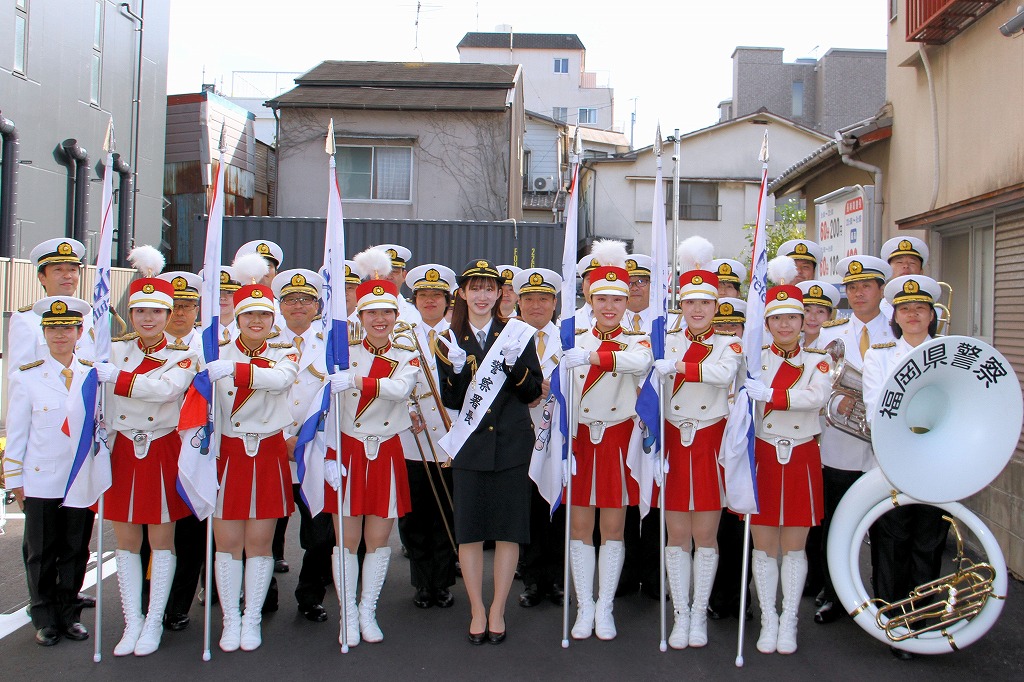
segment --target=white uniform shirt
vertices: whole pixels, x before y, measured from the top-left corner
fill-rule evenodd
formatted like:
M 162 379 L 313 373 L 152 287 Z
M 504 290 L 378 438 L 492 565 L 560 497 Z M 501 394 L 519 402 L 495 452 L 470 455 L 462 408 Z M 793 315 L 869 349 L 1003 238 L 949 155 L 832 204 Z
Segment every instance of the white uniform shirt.
M 882 395 L 882 388 L 889 376 L 904 357 L 914 349 L 903 337 L 895 341 L 873 346 L 867 353 L 864 360 L 863 381 L 863 396 L 869 422 L 873 422 L 878 406 L 878 402 Z M 932 339 L 928 337 L 925 341 Z
M 795 354 L 787 358 L 779 354 L 783 352 L 770 345 L 763 347 L 761 356 L 762 366 L 761 382 L 774 390 L 771 403 L 756 401 L 756 436 L 767 441 L 779 437 L 805 442 L 820 432 L 819 411 L 825 404 L 831 391 L 830 372 L 831 366 L 829 356 L 822 353 L 798 349 Z M 789 389 L 773 388 L 773 382 L 776 376 L 784 367 L 792 379 Z
M 575 330 L 586 330 L 593 326 L 594 318 L 594 314 L 591 306 L 589 303 L 585 303 L 580 308 L 576 310 L 575 317 Z
M 425 430 L 418 435 L 418 439 L 428 463 L 433 462 L 433 456 L 427 438 L 433 443 L 438 459 L 442 463 L 447 459 L 447 455 L 436 442 L 447 433 L 443 419 L 438 411 L 438 401 L 434 398 L 422 370 L 415 375 L 417 380 L 413 393 L 419 404 L 419 408 L 425 424 Z M 439 386 L 439 376 L 437 370 L 437 357 L 430 345 L 430 331 L 434 332 L 435 337 L 449 329 L 449 323 L 442 318 L 437 325 L 431 328 L 424 322 L 418 323 L 414 329 L 420 346 L 426 358 L 427 366 L 420 365 L 421 370 L 425 369 L 431 373 L 435 386 Z M 404 430 L 400 434 L 406 460 L 423 461 L 412 430 Z M 454 420 L 459 412 L 445 408 L 449 417 Z
M 319 323 L 314 323 L 299 336 L 285 326 L 277 339 L 281 343 L 289 343 L 295 347 L 298 358 L 298 373 L 288 393 L 289 409 L 292 419 L 291 423 L 284 428 L 286 438 L 297 436 L 299 428 L 305 419 L 311 404 L 322 388 L 326 379 L 326 343 L 319 329 Z M 302 338 L 301 346 L 295 343 L 297 336 Z
M 650 336 L 652 330 L 653 322 L 656 316 L 656 308 L 649 306 L 637 314 L 627 309 L 622 320 L 622 325 L 626 330 L 636 331 L 638 330 Z M 637 325 L 637 316 L 639 316 L 639 325 Z
M 542 373 L 544 380 L 549 380 L 557 367 L 561 353 L 561 344 L 559 327 L 550 321 L 546 326 L 535 334 L 534 340 L 537 345 L 538 354 L 540 350 L 541 334 L 543 334 L 544 352 L 539 358 Z M 530 408 L 531 418 L 535 431 L 539 437 L 542 425 L 544 406 L 546 402 L 546 397 L 537 406 Z
M 39 315 L 29 308 L 20 310 L 12 315 L 9 328 L 7 354 L 5 358 L 8 367 L 12 369 L 49 357 L 49 351 L 44 338 Z M 76 357 L 92 361 L 95 357 L 93 323 L 91 314 L 83 318 L 83 333 L 76 346 Z

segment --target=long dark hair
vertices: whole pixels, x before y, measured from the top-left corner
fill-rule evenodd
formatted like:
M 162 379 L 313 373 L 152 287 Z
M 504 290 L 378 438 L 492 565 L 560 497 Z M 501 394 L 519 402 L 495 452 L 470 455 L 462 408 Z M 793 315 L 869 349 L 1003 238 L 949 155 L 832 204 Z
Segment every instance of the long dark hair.
M 933 337 L 936 335 L 938 322 L 938 317 L 934 307 L 934 305 L 930 305 L 931 313 L 931 320 L 927 329 L 929 337 Z M 896 340 L 903 337 L 903 331 L 901 327 L 896 321 L 896 311 L 894 307 L 892 319 L 890 321 L 890 327 Z
M 450 327 L 456 336 L 456 340 L 471 334 L 470 325 L 468 319 L 468 305 L 464 293 L 460 296 L 457 292 L 454 298 L 453 312 Z M 500 313 L 500 307 L 502 299 L 500 295 L 501 287 L 493 277 L 471 277 L 461 283 L 460 289 L 464 289 L 478 281 L 486 281 L 494 283 L 499 293 L 498 297 L 491 311 L 492 318 L 505 322 L 506 318 L 502 317 Z

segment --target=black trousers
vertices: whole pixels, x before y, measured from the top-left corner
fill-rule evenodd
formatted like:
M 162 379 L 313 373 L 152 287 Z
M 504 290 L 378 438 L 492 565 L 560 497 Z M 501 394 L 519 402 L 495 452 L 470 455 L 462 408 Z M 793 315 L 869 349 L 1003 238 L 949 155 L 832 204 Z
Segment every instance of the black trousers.
M 745 526 L 743 517 L 734 514 L 727 510 L 723 510 L 717 534 L 717 540 L 719 548 L 719 562 L 708 605 L 720 614 L 738 616 L 740 603 L 740 589 L 743 552 L 744 530 Z M 748 591 L 747 605 L 750 604 L 748 583 L 746 587 Z M 748 578 L 753 574 L 748 571 Z
M 564 575 L 565 524 L 565 506 L 560 504 L 552 517 L 550 507 L 534 485 L 532 493 L 530 516 L 530 543 L 521 546 L 521 565 L 520 574 L 525 586 L 536 585 L 542 593 L 549 591 L 555 585 L 562 586 Z
M 31 602 L 30 611 L 33 626 L 38 629 L 44 627 L 65 627 L 80 620 L 82 605 L 78 598 L 83 582 L 90 554 L 89 547 L 95 516 L 91 510 L 63 507 L 63 500 L 25 497 L 24 501 L 25 521 L 23 541 L 23 556 L 26 569 L 27 584 Z
M 301 497 L 301 490 L 299 484 L 293 484 L 294 501 L 300 516 L 300 525 L 299 536 L 300 546 L 304 551 L 295 592 L 295 597 L 300 608 L 322 604 L 326 593 L 326 586 L 333 582 L 331 561 L 336 541 L 331 513 L 321 512 L 314 517 Z
M 863 472 L 846 470 L 823 466 L 824 516 L 821 533 L 821 553 L 820 564 L 822 568 L 822 580 L 826 601 L 836 602 L 837 598 L 828 568 L 827 557 L 828 537 L 832 518 L 842 498 L 849 489 L 861 476 Z
M 913 588 L 939 578 L 949 523 L 942 518 L 946 511 L 930 505 L 914 504 L 893 509 L 880 517 L 870 528 L 872 571 L 872 583 L 875 596 L 891 603 L 907 597 Z
M 208 521 L 201 521 L 192 515 L 179 519 L 175 524 L 174 544 L 177 563 L 165 612 L 169 614 L 188 614 L 195 596 L 205 562 L 206 546 L 206 530 Z
M 278 519 L 275 529 L 275 533 L 272 542 L 272 555 L 275 560 L 279 560 L 284 559 L 285 536 L 290 516 L 285 516 Z
M 450 529 L 454 529 L 453 513 L 441 484 L 442 477 L 450 492 L 453 488 L 453 477 L 451 468 L 442 468 L 433 463 L 428 463 L 425 468 L 422 461 L 406 460 L 412 510 L 398 520 L 400 538 L 408 553 L 411 584 L 417 589 L 436 591 L 454 585 L 456 556 L 444 524 L 446 519 Z M 443 517 L 431 487 L 431 480 L 444 509 Z

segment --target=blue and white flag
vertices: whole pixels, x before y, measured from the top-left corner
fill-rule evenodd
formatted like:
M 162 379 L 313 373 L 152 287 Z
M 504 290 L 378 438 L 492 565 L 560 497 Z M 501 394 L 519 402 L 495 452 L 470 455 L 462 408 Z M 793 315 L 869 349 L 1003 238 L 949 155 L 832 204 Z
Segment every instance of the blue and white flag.
M 93 369 L 88 372 L 80 382 L 76 376 L 69 391 L 68 414 L 65 432 L 73 441 L 75 453 L 71 473 L 66 487 L 64 504 L 70 507 L 83 508 L 92 506 L 111 484 L 110 454 L 106 444 L 106 431 L 100 406 L 101 388 L 98 383 L 97 372 Z M 111 350 L 110 320 L 111 302 L 111 259 L 114 224 L 113 195 L 113 119 L 109 122 L 104 147 L 106 158 L 103 180 L 102 219 L 96 264 L 96 276 L 93 294 L 93 321 L 95 362 L 109 361 Z
M 737 391 L 727 422 L 721 450 L 724 468 L 727 503 L 729 508 L 740 514 L 753 514 L 758 512 L 758 504 L 754 452 L 755 445 L 754 404 L 744 387 Z M 767 241 L 766 234 L 768 167 L 768 135 L 766 130 L 761 150 L 762 175 L 752 252 L 750 285 L 747 300 L 745 334 L 743 341 L 748 378 L 759 379 L 761 372 L 761 356 L 767 283 Z
M 205 368 L 196 375 L 186 394 L 178 427 L 182 440 L 176 489 L 197 518 L 205 519 L 215 511 L 218 486 L 216 462 L 220 445 L 214 426 L 214 388 Z M 204 365 L 219 358 L 220 327 L 219 314 L 220 279 L 222 256 L 222 238 L 224 211 L 224 184 L 225 166 L 223 149 L 221 149 L 216 179 L 211 200 L 204 255 L 203 280 L 201 295 L 201 330 Z
M 657 130 L 655 146 L 656 168 L 652 218 L 652 265 L 650 287 L 650 308 L 657 312 L 652 324 L 650 340 L 654 360 L 664 359 L 666 335 L 669 274 L 669 262 L 665 202 L 662 165 L 662 139 L 659 125 Z M 640 515 L 646 515 L 651 506 L 653 472 L 648 472 L 649 467 L 660 465 L 660 428 L 662 399 L 661 394 L 662 384 L 653 368 L 642 385 L 636 404 L 636 411 L 641 423 L 642 448 L 644 457 L 639 462 L 630 462 L 631 469 L 640 486 Z
M 534 450 L 529 472 L 541 495 L 548 503 L 552 515 L 562 501 L 562 492 L 573 461 L 570 457 L 571 440 L 568 419 L 567 398 L 571 384 L 568 372 L 561 362 L 552 373 L 550 383 L 550 395 L 544 409 L 544 414 L 548 421 L 548 428 L 542 431 Z M 573 166 L 565 217 L 565 236 L 563 248 L 562 269 L 561 313 L 559 320 L 559 333 L 563 351 L 575 346 L 576 265 L 579 177 L 579 164 L 577 160 Z M 574 152 L 579 154 L 578 129 Z

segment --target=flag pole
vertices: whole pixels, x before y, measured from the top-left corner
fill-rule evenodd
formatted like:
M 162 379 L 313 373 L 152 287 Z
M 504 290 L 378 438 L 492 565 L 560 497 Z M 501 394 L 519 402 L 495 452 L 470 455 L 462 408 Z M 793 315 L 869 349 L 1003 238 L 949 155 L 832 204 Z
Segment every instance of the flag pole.
M 659 651 L 667 652 L 667 618 L 666 577 L 666 541 L 665 466 L 665 455 L 666 443 L 665 436 L 666 400 L 666 378 L 660 377 L 657 386 L 659 409 L 658 417 L 659 449 L 659 458 L 658 465 L 662 483 L 660 491 L 659 520 L 659 596 L 660 632 Z M 652 229 L 659 229 L 658 222 L 654 218 L 659 210 L 664 211 L 663 201 L 659 201 L 662 178 L 662 142 L 659 122 L 656 133 L 655 149 L 656 161 L 656 184 L 654 195 L 655 206 L 652 215 Z M 666 308 L 665 297 L 658 291 L 658 303 L 662 308 Z M 677 162 L 674 177 L 678 182 L 678 145 L 675 150 Z M 665 264 L 655 261 L 652 267 L 657 267 L 662 273 Z M 677 210 L 674 210 L 673 245 L 676 238 L 675 230 Z M 672 276 L 674 279 L 675 265 L 673 262 Z M 664 231 L 664 220 L 659 228 Z M 664 313 L 667 326 L 667 309 Z M 657 258 L 665 254 L 655 254 Z M 660 347 L 664 350 L 664 341 Z M 659 330 L 652 329 L 656 334 Z M 659 331 L 664 332 L 667 327 Z M 659 283 L 664 286 L 664 282 Z

